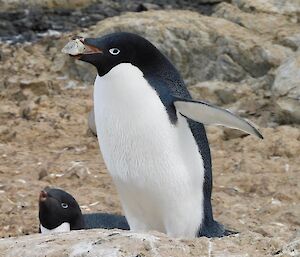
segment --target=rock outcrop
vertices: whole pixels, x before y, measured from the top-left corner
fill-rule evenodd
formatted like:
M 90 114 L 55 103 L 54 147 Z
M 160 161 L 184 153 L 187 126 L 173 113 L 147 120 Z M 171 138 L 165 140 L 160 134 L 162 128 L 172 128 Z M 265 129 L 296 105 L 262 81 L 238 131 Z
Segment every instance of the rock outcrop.
M 260 12 L 276 14 L 286 15 L 297 18 L 300 12 L 300 2 L 297 0 L 244 0 L 232 0 L 232 3 L 240 8 L 244 11 L 249 12 Z
M 280 65 L 280 63 L 293 53 L 289 48 L 269 42 L 266 37 L 257 35 L 250 31 L 234 23 L 219 18 L 204 16 L 194 12 L 186 11 L 150 11 L 138 14 L 130 13 L 120 16 L 107 19 L 99 23 L 86 32 L 90 36 L 100 36 L 111 32 L 124 31 L 140 34 L 148 39 L 170 58 L 180 71 L 188 84 L 193 84 L 196 82 L 210 80 L 220 80 L 236 82 L 249 78 L 259 78 L 265 76 L 271 69 Z
M 90 230 L 88 231 L 73 231 L 69 233 L 65 233 L 53 235 L 33 235 L 7 239 L 0 239 L 0 246 L 1 256 L 6 257 L 38 257 L 42 256 L 53 257 L 61 256 L 80 257 L 123 257 L 127 256 L 142 257 L 179 257 L 186 256 L 184 257 L 219 256 L 249 256 L 255 252 L 256 257 L 274 255 L 279 256 L 296 256 L 299 252 L 299 242 L 293 240 L 290 244 L 282 246 L 275 240 L 271 240 L 278 244 L 277 248 L 269 247 L 270 243 L 270 239 L 263 237 L 256 233 L 247 233 L 218 239 L 200 238 L 193 240 L 168 238 L 167 236 L 156 232 L 147 234 L 141 234 L 130 232 L 124 232 L 116 230 Z
M 19 7 L 27 8 L 30 7 L 34 7 L 55 8 L 75 8 L 87 6 L 89 4 L 93 2 L 92 0 L 71 0 L 73 1 L 65 0 L 58 0 L 60 1 L 52 0 L 28 0 L 25 2 L 21 0 L 0 0 L 1 10 L 1 11 L 6 10 L 13 10 Z
M 282 111 L 284 115 L 289 115 L 285 118 L 298 123 L 300 123 L 300 50 L 293 55 L 289 58 L 277 69 L 275 79 L 273 84 L 272 89 L 274 93 L 278 98 L 277 103 Z

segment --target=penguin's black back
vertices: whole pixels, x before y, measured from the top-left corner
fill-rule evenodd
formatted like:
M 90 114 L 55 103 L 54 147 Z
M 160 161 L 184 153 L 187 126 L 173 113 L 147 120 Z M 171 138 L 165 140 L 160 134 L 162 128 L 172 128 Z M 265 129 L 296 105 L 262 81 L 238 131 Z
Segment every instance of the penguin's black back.
M 163 54 L 157 61 L 156 65 L 151 67 L 147 66 L 142 68 L 144 75 L 148 82 L 157 92 L 167 111 L 170 121 L 174 124 L 176 124 L 177 118 L 176 110 L 174 105 L 174 101 L 176 97 L 187 99 L 192 99 L 192 98 L 184 82 L 176 68 L 173 65 Z M 197 236 L 216 237 L 224 236 L 225 231 L 224 227 L 213 219 L 213 215 L 211 203 L 212 181 L 212 171 L 211 154 L 205 128 L 203 124 L 194 121 L 190 119 L 187 119 L 189 126 L 197 144 L 198 150 L 202 157 L 205 171 L 204 178 L 203 192 L 204 196 L 204 217 L 202 225 Z M 154 67 L 160 67 L 159 71 Z
M 112 229 L 116 228 L 124 230 L 128 230 L 130 229 L 127 221 L 125 217 L 124 216 L 106 213 L 94 213 L 90 214 L 83 214 L 83 217 L 85 225 L 85 229 L 101 228 L 108 229 Z

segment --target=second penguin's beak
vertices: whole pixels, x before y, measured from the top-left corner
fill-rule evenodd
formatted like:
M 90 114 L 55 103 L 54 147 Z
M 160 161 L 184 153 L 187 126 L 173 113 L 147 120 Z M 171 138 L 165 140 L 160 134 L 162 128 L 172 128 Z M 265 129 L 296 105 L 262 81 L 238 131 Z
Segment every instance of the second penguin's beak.
M 39 201 L 42 202 L 46 201 L 48 196 L 47 192 L 43 190 L 40 192 L 39 199 Z

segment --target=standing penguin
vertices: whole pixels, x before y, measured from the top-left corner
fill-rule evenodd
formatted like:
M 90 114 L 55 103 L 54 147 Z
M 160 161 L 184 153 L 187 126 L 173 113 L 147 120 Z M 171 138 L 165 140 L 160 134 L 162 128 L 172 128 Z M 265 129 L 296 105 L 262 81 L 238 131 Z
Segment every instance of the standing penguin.
M 94 106 L 96 129 L 103 158 L 117 188 L 126 217 L 132 230 L 139 232 L 155 230 L 168 234 L 169 236 L 193 238 L 198 236 L 217 237 L 227 234 L 224 227 L 213 219 L 211 201 L 212 183 L 211 156 L 205 129 L 202 124 L 213 124 L 222 125 L 242 130 L 262 138 L 261 134 L 252 125 L 228 111 L 204 102 L 192 100 L 190 95 L 179 73 L 167 58 L 153 45 L 145 39 L 135 34 L 122 32 L 110 34 L 99 38 L 77 38 L 66 45 L 63 51 L 95 66 L 98 72 L 94 86 Z

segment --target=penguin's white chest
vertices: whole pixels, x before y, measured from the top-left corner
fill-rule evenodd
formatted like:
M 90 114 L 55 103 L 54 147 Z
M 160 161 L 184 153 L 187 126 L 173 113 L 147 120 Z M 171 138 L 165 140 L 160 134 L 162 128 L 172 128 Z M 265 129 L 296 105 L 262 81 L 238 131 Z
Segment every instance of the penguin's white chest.
M 171 236 L 184 237 L 195 237 L 203 218 L 203 190 L 204 172 L 203 161 L 194 138 L 184 117 L 179 114 L 177 124 L 171 124 L 166 110 L 155 90 L 150 86 L 139 69 L 131 64 L 123 63 L 115 67 L 108 73 L 101 77 L 97 76 L 94 87 L 94 103 L 95 119 L 99 143 L 104 160 L 117 188 L 126 217 L 132 230 L 139 231 L 157 230 L 166 233 Z
M 40 224 L 40 229 L 42 234 L 48 234 L 57 233 L 68 232 L 72 231 L 70 229 L 70 224 L 67 222 L 65 222 L 63 223 L 57 227 L 53 229 L 48 229 L 44 227 Z

